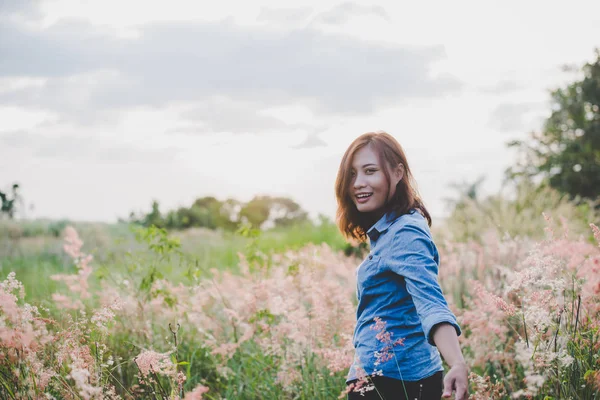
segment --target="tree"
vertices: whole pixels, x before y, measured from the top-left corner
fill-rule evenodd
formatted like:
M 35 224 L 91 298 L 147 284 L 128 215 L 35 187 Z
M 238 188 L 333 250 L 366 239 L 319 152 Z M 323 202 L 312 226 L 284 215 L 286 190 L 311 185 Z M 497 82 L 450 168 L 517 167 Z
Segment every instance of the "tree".
M 6 215 L 9 219 L 13 219 L 16 213 L 17 209 L 17 203 L 22 204 L 22 200 L 19 194 L 18 195 L 19 184 L 15 183 L 12 186 L 12 198 L 9 198 L 9 194 L 4 192 L 0 191 L 0 195 L 1 205 L 0 211 L 1 215 Z
M 596 61 L 584 65 L 582 69 L 583 77 L 564 88 L 559 88 L 551 93 L 552 111 L 541 132 L 535 132 L 530 135 L 530 142 L 515 141 L 508 144 L 518 149 L 522 158 L 515 166 L 507 170 L 507 177 L 515 179 L 541 177 L 543 182 L 573 198 L 580 197 L 594 200 L 600 197 L 600 50 L 596 49 Z
M 217 226 L 218 226 L 224 229 L 232 231 L 236 230 L 239 224 L 240 212 L 242 207 L 242 203 L 234 198 L 229 198 L 222 203 L 219 209 Z
M 220 211 L 222 204 L 219 200 L 212 196 L 208 196 L 196 199 L 192 205 L 191 210 L 196 217 L 195 221 L 192 225 L 204 227 L 211 229 L 215 229 L 220 226 Z
M 217 209 L 220 207 L 221 203 L 219 200 L 212 196 L 207 196 L 200 198 L 196 199 L 192 205 L 193 206 L 201 208 L 212 209 Z
M 256 196 L 243 206 L 240 211 L 240 218 L 245 219 L 254 227 L 259 228 L 264 222 L 268 220 L 270 214 L 271 200 L 270 196 Z
M 270 217 L 273 221 L 274 225 L 280 227 L 293 225 L 293 224 L 307 220 L 307 213 L 302 209 L 298 203 L 289 198 L 281 197 L 272 198 L 272 203 Z
M 144 217 L 143 225 L 148 227 L 154 225 L 159 228 L 164 227 L 164 220 L 161 215 L 159 208 L 159 204 L 157 200 L 153 200 L 152 205 L 152 211 Z
M 178 228 L 184 229 L 194 227 L 203 227 L 211 229 L 215 229 L 214 221 L 213 220 L 208 209 L 194 206 L 188 208 L 182 207 L 178 208 L 176 212 L 179 223 Z
M 307 214 L 294 200 L 284 197 L 256 196 L 243 206 L 240 211 L 240 219 L 245 219 L 253 226 L 259 228 L 266 222 L 270 221 L 272 225 L 280 227 L 287 226 L 303 221 L 307 220 Z

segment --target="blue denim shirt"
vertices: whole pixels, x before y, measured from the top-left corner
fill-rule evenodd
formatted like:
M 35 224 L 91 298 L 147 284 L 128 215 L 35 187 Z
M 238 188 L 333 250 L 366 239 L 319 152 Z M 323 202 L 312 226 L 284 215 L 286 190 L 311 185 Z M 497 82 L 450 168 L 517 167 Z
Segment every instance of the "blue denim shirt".
M 355 360 L 349 371 L 347 382 L 357 377 L 357 367 L 361 367 L 368 375 L 381 369 L 383 376 L 410 381 L 416 381 L 426 378 L 443 369 L 440 355 L 432 340 L 431 331 L 436 324 L 447 322 L 453 325 L 460 336 L 461 331 L 453 314 L 449 309 L 437 279 L 439 259 L 438 251 L 432 239 L 426 219 L 416 209 L 407 214 L 397 217 L 392 213 L 386 214 L 367 231 L 371 246 L 371 252 L 357 269 L 357 321 L 354 333 Z M 375 317 L 380 317 L 386 324 L 386 331 L 393 333 L 392 340 L 404 339 L 403 345 L 393 346 L 394 358 L 376 365 L 375 352 L 383 350 L 386 345 L 376 338 L 377 331 L 372 329 Z

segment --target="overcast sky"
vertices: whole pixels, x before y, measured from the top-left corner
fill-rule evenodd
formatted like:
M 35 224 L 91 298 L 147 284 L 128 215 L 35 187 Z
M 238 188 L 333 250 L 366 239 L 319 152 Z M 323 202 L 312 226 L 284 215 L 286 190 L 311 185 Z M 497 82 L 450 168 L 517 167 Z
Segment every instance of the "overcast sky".
M 549 112 L 549 91 L 575 78 L 560 69 L 565 64 L 579 66 L 594 58 L 594 48 L 600 46 L 600 1 L 395 1 L 263 0 L 258 1 L 148 0 L 0 0 L 0 189 L 19 181 L 26 203 L 35 205 L 26 217 L 69 218 L 79 220 L 113 221 L 134 211 L 149 210 L 152 199 L 158 199 L 163 210 L 190 205 L 195 198 L 209 195 L 246 201 L 256 194 L 291 196 L 315 217 L 319 212 L 332 217 L 336 209 L 333 186 L 341 156 L 352 140 L 366 131 L 384 130 L 395 136 L 404 147 L 426 204 L 435 217 L 447 214 L 443 199 L 456 193 L 448 185 L 485 176 L 484 192 L 497 192 L 505 170 L 515 157 L 505 143 L 538 128 Z

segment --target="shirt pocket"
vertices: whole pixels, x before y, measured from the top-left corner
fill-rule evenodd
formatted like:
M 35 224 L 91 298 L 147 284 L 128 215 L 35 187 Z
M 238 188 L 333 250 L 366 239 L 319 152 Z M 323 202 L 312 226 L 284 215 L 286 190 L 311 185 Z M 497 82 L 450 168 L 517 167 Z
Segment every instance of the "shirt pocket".
M 363 291 L 378 285 L 381 281 L 380 266 L 380 256 L 374 255 L 370 255 L 359 265 L 357 272 L 357 279 L 359 292 L 362 294 Z

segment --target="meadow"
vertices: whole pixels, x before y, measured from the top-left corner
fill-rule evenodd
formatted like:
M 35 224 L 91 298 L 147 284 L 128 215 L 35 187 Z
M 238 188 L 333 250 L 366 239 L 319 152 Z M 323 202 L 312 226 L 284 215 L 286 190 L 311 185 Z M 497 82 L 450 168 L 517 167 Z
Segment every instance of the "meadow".
M 3 222 L 0 227 L 0 398 L 6 399 L 344 399 L 345 377 L 353 356 L 351 338 L 355 320 L 355 270 L 368 248 L 344 242 L 333 223 L 324 219 L 317 223 L 262 232 L 246 226 L 233 233 L 198 229 L 176 232 L 118 224 Z M 470 369 L 470 399 L 599 399 L 600 386 L 600 233 L 597 213 L 590 206 L 574 205 L 552 192 L 521 194 L 511 201 L 494 198 L 475 203 L 464 200 L 446 221 L 434 221 L 433 235 L 441 254 L 440 281 L 445 294 L 462 327 L 461 344 Z M 409 357 L 400 346 L 395 349 L 396 357 Z

